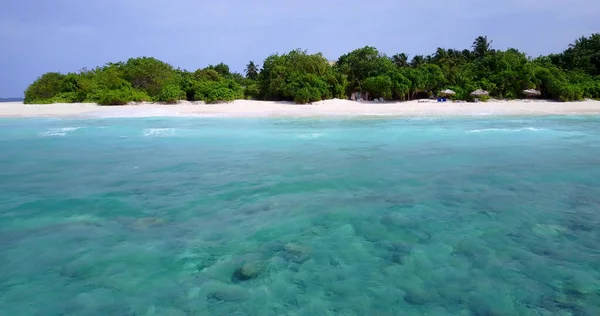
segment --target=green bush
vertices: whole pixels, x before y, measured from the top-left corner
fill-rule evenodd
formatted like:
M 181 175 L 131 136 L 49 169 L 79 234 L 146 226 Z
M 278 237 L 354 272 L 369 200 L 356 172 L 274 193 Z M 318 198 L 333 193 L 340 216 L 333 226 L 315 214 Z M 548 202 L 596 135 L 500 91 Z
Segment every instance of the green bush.
M 64 93 L 60 93 L 49 100 L 51 100 L 50 104 L 51 103 L 72 103 L 81 102 L 84 100 L 80 100 L 80 97 L 77 92 L 62 92 Z
M 302 88 L 296 91 L 294 98 L 294 102 L 301 104 L 303 104 L 311 102 L 311 93 L 309 89 L 305 87 L 306 88 Z
M 373 97 L 377 98 L 382 97 L 386 99 L 392 99 L 392 82 L 389 76 L 383 75 L 379 76 L 366 78 L 364 82 L 364 87 Z
M 169 104 L 173 104 L 178 102 L 180 100 L 185 100 L 186 98 L 186 92 L 182 91 L 179 85 L 171 84 L 163 88 L 162 90 L 159 94 L 156 99 L 157 101 L 164 102 Z
M 469 100 L 470 96 L 469 95 L 470 92 L 463 88 L 458 86 L 451 86 L 447 88 L 451 90 L 452 90 L 457 93 L 455 94 L 457 95 L 451 96 L 452 99 L 457 100 Z
M 54 72 L 50 72 L 43 75 L 37 79 L 26 89 L 24 102 L 25 104 L 38 103 L 52 103 L 52 98 L 53 98 L 62 92 L 64 81 L 65 76 L 59 73 Z
M 221 81 L 205 81 L 197 82 L 194 88 L 194 101 L 203 101 L 207 103 L 213 103 L 221 101 L 231 101 L 244 98 L 244 90 L 236 83 L 229 80 L 225 80 Z
M 590 82 L 586 83 L 583 87 L 584 91 L 584 97 L 589 98 L 596 99 L 600 99 L 600 80 Z
M 320 54 L 309 55 L 305 51 L 295 50 L 283 55 L 274 55 L 270 56 L 265 60 L 263 69 L 259 75 L 259 87 L 263 99 L 293 101 L 301 103 L 305 103 L 325 99 L 329 99 L 334 96 L 339 96 L 341 92 L 345 90 L 344 84 L 347 82 L 344 75 L 335 73 L 327 60 Z
M 260 93 L 259 86 L 255 83 L 253 83 L 245 87 L 243 92 L 246 99 L 257 99 L 260 97 Z
M 173 83 L 176 79 L 176 73 L 172 66 L 166 63 L 151 57 L 143 57 L 139 58 L 131 58 L 125 63 L 115 64 L 123 74 L 123 78 L 129 82 L 133 88 L 146 92 L 151 97 L 157 97 L 159 93 L 163 90 L 166 85 Z
M 147 102 L 152 100 L 145 92 L 137 90 L 130 88 L 121 88 L 123 89 L 104 90 L 95 92 L 98 98 L 94 100 L 100 105 L 125 105 L 131 102 Z
M 577 85 L 570 84 L 568 85 L 562 86 L 559 91 L 559 95 L 558 96 L 559 101 L 567 102 L 568 101 L 575 101 L 582 100 L 583 98 L 584 90 L 581 86 Z
M 98 99 L 97 103 L 101 105 L 124 105 L 131 101 L 129 94 L 122 90 L 104 90 Z
M 300 104 L 304 104 L 312 102 L 319 101 L 323 99 L 321 95 L 322 92 L 317 88 L 308 86 L 309 87 L 304 87 L 294 91 L 294 97 L 293 101 L 296 103 Z
M 486 102 L 490 100 L 490 96 L 488 95 L 482 95 L 480 96 L 474 97 L 472 98 L 477 98 L 479 101 Z

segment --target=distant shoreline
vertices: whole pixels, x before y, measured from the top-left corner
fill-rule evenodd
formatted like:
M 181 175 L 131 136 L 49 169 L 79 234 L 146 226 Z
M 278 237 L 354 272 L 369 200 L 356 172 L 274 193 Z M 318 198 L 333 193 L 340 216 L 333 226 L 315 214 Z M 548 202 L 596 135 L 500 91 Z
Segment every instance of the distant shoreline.
M 77 118 L 136 117 L 275 117 L 350 117 L 371 116 L 394 117 L 449 116 L 500 116 L 521 115 L 525 116 L 570 115 L 600 115 L 600 101 L 559 102 L 540 100 L 526 100 L 494 101 L 474 103 L 456 103 L 450 102 L 440 103 L 433 100 L 382 103 L 362 102 L 335 99 L 301 105 L 285 102 L 237 100 L 229 103 L 217 104 L 208 104 L 183 101 L 177 104 L 144 103 L 121 106 L 101 106 L 91 103 L 64 103 L 37 105 L 9 102 L 0 104 L 0 117 L 68 117 Z
M 0 103 L 15 102 L 23 102 L 24 100 L 24 98 L 0 98 Z

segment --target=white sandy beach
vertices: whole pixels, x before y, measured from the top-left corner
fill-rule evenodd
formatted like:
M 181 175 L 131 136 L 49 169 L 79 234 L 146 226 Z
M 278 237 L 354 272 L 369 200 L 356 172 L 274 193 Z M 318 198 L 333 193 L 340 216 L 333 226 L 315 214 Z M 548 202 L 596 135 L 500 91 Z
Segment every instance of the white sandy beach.
M 182 102 L 174 105 L 150 103 L 145 103 L 123 106 L 100 106 L 88 103 L 82 104 L 62 104 L 28 105 L 17 102 L 0 103 L 0 117 L 138 117 L 161 116 L 243 117 L 312 117 L 335 116 L 461 116 L 488 115 L 600 115 L 600 101 L 560 102 L 537 100 L 493 101 L 474 103 L 439 103 L 433 100 L 383 103 L 359 102 L 335 99 L 317 102 L 306 105 L 301 105 L 285 102 L 258 101 L 238 100 L 230 103 L 220 104 L 208 104 L 189 102 Z

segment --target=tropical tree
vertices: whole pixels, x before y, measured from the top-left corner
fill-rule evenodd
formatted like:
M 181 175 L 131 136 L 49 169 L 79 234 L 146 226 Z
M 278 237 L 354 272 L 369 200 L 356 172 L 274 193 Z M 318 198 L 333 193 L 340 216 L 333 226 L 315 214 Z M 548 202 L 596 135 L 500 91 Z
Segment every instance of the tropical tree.
M 483 57 L 490 52 L 491 52 L 491 45 L 493 41 L 488 41 L 488 40 L 487 36 L 480 36 L 475 39 L 475 40 L 472 45 L 473 53 L 477 58 L 481 58 Z
M 215 71 L 220 75 L 223 77 L 227 78 L 232 76 L 229 66 L 221 62 L 222 63 L 220 63 L 216 65 L 209 65 L 206 69 L 214 70 Z
M 336 71 L 345 75 L 348 80 L 348 85 L 346 91 L 347 95 L 363 90 L 366 78 L 375 77 L 382 75 L 387 75 L 394 70 L 395 66 L 391 59 L 380 53 L 375 47 L 366 46 L 341 56 L 335 66 Z
M 295 50 L 283 55 L 271 55 L 265 59 L 262 70 L 251 60 L 246 67 L 245 76 L 231 71 L 228 65 L 221 63 L 192 71 L 177 69 L 162 61 L 150 57 L 132 58 L 124 62 L 109 63 L 103 66 L 66 74 L 51 72 L 38 77 L 25 91 L 25 103 L 88 102 L 110 105 L 141 101 L 156 101 L 172 103 L 182 100 L 213 102 L 228 101 L 243 98 L 293 101 L 301 103 L 333 98 L 346 98 L 355 92 L 368 92 L 370 96 L 398 100 L 403 100 L 427 97 L 447 88 L 454 90 L 458 99 L 467 99 L 471 91 L 482 88 L 490 92 L 490 96 L 498 98 L 522 98 L 522 90 L 534 88 L 541 92 L 541 97 L 564 101 L 592 98 L 600 99 L 600 33 L 578 38 L 562 52 L 534 59 L 515 49 L 493 50 L 487 36 L 476 37 L 471 48 L 462 50 L 438 48 L 432 55 L 415 55 L 409 63 L 407 54 L 401 53 L 389 57 L 370 46 L 357 49 L 341 56 L 333 67 L 322 54 L 309 54 L 301 50 Z
M 257 65 L 252 61 L 250 61 L 246 66 L 246 71 L 245 69 L 246 77 L 246 78 L 250 79 L 255 80 L 258 78 L 259 70 Z
M 392 59 L 395 65 L 399 67 L 404 67 L 408 66 L 408 58 L 407 54 L 403 53 L 399 53 L 392 56 Z
M 415 55 L 411 61 L 410 64 L 413 68 L 416 68 L 424 64 L 425 63 L 425 59 L 423 55 Z
M 336 96 L 336 92 L 344 90 L 342 78 L 335 75 L 332 68 L 326 58 L 321 53 L 309 55 L 306 51 L 298 50 L 294 50 L 286 54 L 281 55 L 275 54 L 266 58 L 258 79 L 261 92 L 264 99 L 273 100 L 285 100 L 294 101 L 298 103 L 304 103 L 328 99 Z
M 123 78 L 129 82 L 130 82 L 133 88 L 146 92 L 150 97 L 154 97 L 158 95 L 166 85 L 174 82 L 176 78 L 174 69 L 171 65 L 151 57 L 143 57 L 139 58 L 132 58 L 123 64 L 115 64 L 116 67 L 123 72 Z
M 595 76 L 600 75 L 600 33 L 596 33 L 588 37 L 582 37 L 578 39 L 566 49 L 562 54 L 550 55 L 551 60 L 558 66 L 564 69 L 571 70 L 580 70 L 590 75 Z
M 371 77 L 367 78 L 364 83 L 365 89 L 372 95 L 377 98 L 382 97 L 386 99 L 392 99 L 392 81 L 390 77 L 386 75 L 378 75 L 380 76 Z
M 49 100 L 57 95 L 62 92 L 63 85 L 64 79 L 64 75 L 56 72 L 50 72 L 44 74 L 40 77 L 32 84 L 29 86 L 25 92 L 25 103 L 50 103 L 45 100 Z
M 445 63 L 449 58 L 448 50 L 447 52 L 445 49 L 441 48 L 438 47 L 436 51 L 436 52 L 432 58 L 432 61 L 436 63 Z

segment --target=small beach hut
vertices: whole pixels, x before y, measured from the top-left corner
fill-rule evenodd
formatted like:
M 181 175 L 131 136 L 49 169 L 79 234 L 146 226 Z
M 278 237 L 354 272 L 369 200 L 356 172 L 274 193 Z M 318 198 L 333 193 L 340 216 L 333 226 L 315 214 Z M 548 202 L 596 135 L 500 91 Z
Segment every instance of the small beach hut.
M 489 95 L 489 91 L 488 93 L 487 91 L 480 89 L 477 90 L 472 92 L 471 95 L 472 96 L 476 97 L 485 96 Z
M 452 96 L 456 95 L 456 92 L 452 90 L 448 89 L 442 91 L 441 90 L 440 95 L 448 96 Z
M 474 97 L 474 101 L 477 102 L 480 100 L 478 98 L 482 96 L 486 96 L 490 94 L 487 91 L 480 89 L 477 90 L 472 92 L 470 95 Z
M 528 90 L 524 90 L 523 93 L 526 97 L 536 97 L 541 95 L 541 92 L 537 90 L 533 89 L 526 89 Z
M 452 90 L 447 89 L 439 92 L 438 102 L 446 102 L 446 97 L 448 97 L 456 95 L 456 94 L 457 93 Z

